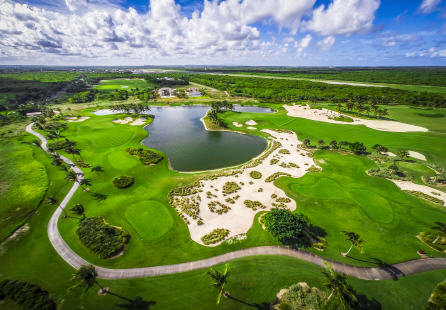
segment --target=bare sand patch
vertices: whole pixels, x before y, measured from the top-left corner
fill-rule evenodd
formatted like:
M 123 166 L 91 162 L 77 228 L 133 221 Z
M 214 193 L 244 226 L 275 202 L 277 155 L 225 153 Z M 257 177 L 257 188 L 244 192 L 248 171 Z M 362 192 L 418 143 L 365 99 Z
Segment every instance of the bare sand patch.
M 127 117 L 123 119 L 117 119 L 112 121 L 113 123 L 120 124 L 127 124 L 133 121 L 133 118 L 131 117 Z
M 183 196 L 174 196 L 175 205 L 193 209 L 196 216 L 191 216 L 179 208 L 177 210 L 185 221 L 188 226 L 192 239 L 198 243 L 204 245 L 200 238 L 217 229 L 228 229 L 229 233 L 226 239 L 246 234 L 252 225 L 256 213 L 269 210 L 275 207 L 279 207 L 296 210 L 296 202 L 286 196 L 285 192 L 275 186 L 273 181 L 282 174 L 297 178 L 304 176 L 307 168 L 316 165 L 308 151 L 300 147 L 301 143 L 294 132 L 278 132 L 271 130 L 261 130 L 270 135 L 270 147 L 264 153 L 241 167 L 225 170 L 214 178 L 200 180 L 192 194 Z M 223 186 L 229 182 L 235 182 L 240 188 L 234 192 L 226 195 L 223 192 Z M 245 201 L 259 202 L 261 207 L 257 208 L 248 207 Z M 256 179 L 251 176 L 252 171 L 261 172 L 261 177 Z M 207 246 L 215 246 L 224 241 L 222 241 Z M 290 152 L 283 152 L 284 148 Z
M 375 130 L 394 132 L 426 132 L 429 130 L 422 127 L 395 121 L 381 120 L 371 120 L 358 118 L 346 115 L 330 110 L 324 108 L 320 109 L 311 109 L 310 106 L 294 105 L 285 105 L 283 106 L 287 111 L 287 115 L 294 117 L 304 118 L 317 121 L 339 124 L 350 125 L 363 125 Z M 333 118 L 342 117 L 350 117 L 354 122 L 346 122 L 338 121 Z
M 126 85 L 122 85 L 121 88 L 126 89 L 130 87 Z
M 391 152 L 386 152 L 382 153 L 384 154 L 391 157 L 396 157 L 397 155 Z
M 241 124 L 237 122 L 232 122 L 232 124 L 236 127 L 243 127 L 243 124 Z
M 142 118 L 139 118 L 135 119 L 132 123 L 131 121 L 130 125 L 135 126 L 139 126 L 144 125 L 147 121 L 146 119 Z
M 256 127 L 248 126 L 247 129 L 252 130 L 257 130 L 257 128 Z
M 412 182 L 408 181 L 397 180 L 389 179 L 391 181 L 396 184 L 399 188 L 403 190 L 414 191 L 420 192 L 432 197 L 439 199 L 443 201 L 443 205 L 446 206 L 446 193 L 425 185 L 416 184 Z
M 426 159 L 425 155 L 422 154 L 418 152 L 412 151 L 408 151 L 410 157 L 425 161 L 426 161 Z
M 256 122 L 253 120 L 248 120 L 250 121 L 246 121 L 245 124 L 251 126 L 259 125 L 256 123 L 258 122 Z
M 68 117 L 66 118 L 68 122 L 82 122 L 89 119 L 91 117 L 85 116 L 83 116 L 78 118 L 76 117 Z

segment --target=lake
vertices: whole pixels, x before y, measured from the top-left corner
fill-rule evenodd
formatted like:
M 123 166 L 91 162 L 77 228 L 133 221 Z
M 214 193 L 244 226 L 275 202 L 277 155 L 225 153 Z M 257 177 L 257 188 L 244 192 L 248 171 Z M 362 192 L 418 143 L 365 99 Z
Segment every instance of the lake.
M 265 150 L 267 143 L 265 139 L 255 136 L 226 131 L 207 131 L 200 119 L 209 111 L 209 106 L 180 106 L 168 107 L 152 107 L 149 113 L 155 115 L 155 120 L 144 128 L 149 132 L 149 136 L 142 141 L 142 145 L 162 151 L 167 155 L 173 169 L 186 172 L 195 171 L 209 170 L 232 166 L 244 163 L 255 157 Z M 234 110 L 255 113 L 271 113 L 271 109 L 252 106 L 236 106 Z M 96 116 L 119 113 L 108 110 L 100 110 L 95 112 Z

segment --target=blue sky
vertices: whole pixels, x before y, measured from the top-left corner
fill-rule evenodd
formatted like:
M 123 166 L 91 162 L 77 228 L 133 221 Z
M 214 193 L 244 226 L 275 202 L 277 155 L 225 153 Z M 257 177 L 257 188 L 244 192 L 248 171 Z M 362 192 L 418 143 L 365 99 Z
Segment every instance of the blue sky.
M 326 66 L 446 66 L 446 0 L 221 0 L 204 1 L 196 0 L 0 0 L 0 64 L 119 65 L 182 65 L 180 64 Z

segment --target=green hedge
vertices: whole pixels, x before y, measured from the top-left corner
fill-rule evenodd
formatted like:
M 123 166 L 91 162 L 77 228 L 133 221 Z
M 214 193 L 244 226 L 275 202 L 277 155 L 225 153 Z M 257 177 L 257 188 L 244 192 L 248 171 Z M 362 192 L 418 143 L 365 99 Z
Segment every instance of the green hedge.
M 162 156 L 155 152 L 141 148 L 127 148 L 126 151 L 131 155 L 136 157 L 145 165 L 153 165 L 159 163 L 163 158 Z
M 127 188 L 134 184 L 134 178 L 132 177 L 123 175 L 123 176 L 116 177 L 113 179 L 113 183 L 115 187 L 120 188 Z
M 14 280 L 9 280 L 7 279 L 0 282 L 0 300 L 8 299 L 20 305 L 23 309 L 36 310 L 55 310 L 56 306 L 55 302 L 49 297 L 49 293 L 45 290 L 36 285 L 25 282 Z

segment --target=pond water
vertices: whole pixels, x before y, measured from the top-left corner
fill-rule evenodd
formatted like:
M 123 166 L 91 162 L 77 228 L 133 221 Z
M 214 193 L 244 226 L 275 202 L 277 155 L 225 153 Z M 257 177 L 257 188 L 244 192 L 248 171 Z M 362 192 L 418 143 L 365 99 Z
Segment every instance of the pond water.
M 149 136 L 141 142 L 145 146 L 163 151 L 168 157 L 173 169 L 181 171 L 196 171 L 216 169 L 241 164 L 260 154 L 267 146 L 266 140 L 258 136 L 246 135 L 233 132 L 219 131 L 207 131 L 200 119 L 205 115 L 209 108 L 208 106 L 177 106 L 175 107 L 152 107 L 149 113 L 155 115 L 155 121 L 144 128 L 149 132 Z M 237 110 L 254 113 L 271 113 L 270 108 L 250 107 L 236 107 Z M 118 113 L 107 110 L 100 110 L 95 112 L 96 115 L 105 115 Z

